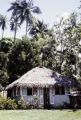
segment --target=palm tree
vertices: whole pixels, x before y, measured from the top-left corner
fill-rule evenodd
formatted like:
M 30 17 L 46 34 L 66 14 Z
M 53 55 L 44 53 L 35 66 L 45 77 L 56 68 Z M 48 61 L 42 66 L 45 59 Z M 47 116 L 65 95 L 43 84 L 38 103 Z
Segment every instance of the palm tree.
M 0 15 L 0 26 L 2 30 L 2 38 L 3 40 L 4 31 L 6 27 L 6 16 Z
M 10 27 L 11 31 L 14 31 L 14 45 L 15 43 L 16 38 L 17 30 L 19 26 L 17 18 L 13 18 L 15 19 L 11 19 L 10 23 Z
M 7 10 L 9 11 L 7 12 L 12 11 L 12 13 L 10 21 L 10 27 L 13 32 L 14 30 L 14 42 L 15 44 L 17 30 L 19 24 L 18 23 L 19 18 L 18 20 L 19 17 L 18 16 L 20 12 L 21 9 L 20 2 L 16 0 L 15 2 L 11 3 L 11 7 Z
M 35 38 L 39 32 L 43 37 L 44 34 L 48 32 L 48 30 L 47 25 L 42 22 L 44 21 L 40 21 L 38 20 L 34 26 L 33 25 L 30 31 L 30 35 L 34 36 Z
M 29 29 L 33 24 L 33 18 L 34 20 L 33 13 L 40 14 L 41 13 L 41 9 L 40 11 L 39 7 L 35 6 L 34 5 L 32 0 L 28 0 L 26 3 L 26 0 L 22 0 L 24 1 L 21 1 L 21 10 L 19 18 L 20 18 L 20 24 L 22 24 L 25 20 L 26 22 L 26 36 L 27 38 L 27 34 L 29 30 Z
M 30 25 L 33 24 L 33 18 L 34 18 L 32 14 L 33 13 L 38 13 L 38 14 L 42 12 L 40 11 L 39 7 L 33 5 L 33 1 L 32 0 L 28 0 L 26 3 L 26 0 L 21 0 L 23 1 L 17 1 L 13 3 L 11 3 L 11 7 L 7 10 L 10 11 L 12 11 L 12 14 L 10 22 L 11 20 L 11 27 L 14 28 L 14 43 L 15 41 L 17 29 L 18 24 L 19 26 L 18 21 L 20 24 L 21 25 L 25 20 L 26 22 L 26 36 L 27 38 L 28 28 L 30 28 Z

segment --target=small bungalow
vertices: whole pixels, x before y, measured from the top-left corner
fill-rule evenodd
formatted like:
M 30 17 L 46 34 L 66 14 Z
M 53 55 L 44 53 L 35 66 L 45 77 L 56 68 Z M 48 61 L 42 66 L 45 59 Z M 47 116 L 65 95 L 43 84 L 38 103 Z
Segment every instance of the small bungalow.
M 38 105 L 41 106 L 48 106 L 50 105 L 55 107 L 65 104 L 63 103 L 68 103 L 69 105 L 70 101 L 69 95 L 71 94 L 72 89 L 75 85 L 76 84 L 74 80 L 72 79 L 70 79 L 66 77 L 61 77 L 61 75 L 47 68 L 43 67 L 38 67 L 34 68 L 25 74 L 17 80 L 12 83 L 9 85 L 8 85 L 6 89 L 8 94 L 7 95 L 8 97 L 15 98 L 17 100 L 19 100 L 22 96 L 24 100 L 28 105 L 28 103 L 31 104 L 34 99 L 35 95 L 36 96 L 39 98 L 38 101 Z

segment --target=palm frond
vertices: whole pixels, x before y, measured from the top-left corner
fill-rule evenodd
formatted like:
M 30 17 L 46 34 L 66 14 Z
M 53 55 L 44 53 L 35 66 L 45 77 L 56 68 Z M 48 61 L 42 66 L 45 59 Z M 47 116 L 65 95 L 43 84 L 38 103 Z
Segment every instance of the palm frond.
M 11 31 L 14 31 L 14 22 L 12 22 L 11 21 L 10 26 Z
M 6 16 L 0 15 L 0 26 L 2 29 L 3 31 L 6 27 L 6 23 L 7 19 L 6 21 Z
M 32 8 L 33 13 L 41 14 L 41 11 L 39 7 L 36 6 Z

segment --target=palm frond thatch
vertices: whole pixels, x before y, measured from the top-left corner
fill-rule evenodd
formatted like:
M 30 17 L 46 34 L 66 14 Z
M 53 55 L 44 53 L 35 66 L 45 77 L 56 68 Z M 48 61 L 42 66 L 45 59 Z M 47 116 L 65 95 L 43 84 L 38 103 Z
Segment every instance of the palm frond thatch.
M 61 75 L 57 73 L 52 71 L 52 70 L 49 69 L 44 67 L 37 67 L 35 68 L 34 68 L 25 74 L 17 80 L 12 83 L 9 85 L 8 85 L 6 89 L 9 89 L 15 86 L 19 86 L 34 87 L 46 87 L 53 86 L 57 84 L 63 85 L 66 86 L 70 86 L 74 85 L 74 81 L 68 78 L 63 77 L 59 76 Z

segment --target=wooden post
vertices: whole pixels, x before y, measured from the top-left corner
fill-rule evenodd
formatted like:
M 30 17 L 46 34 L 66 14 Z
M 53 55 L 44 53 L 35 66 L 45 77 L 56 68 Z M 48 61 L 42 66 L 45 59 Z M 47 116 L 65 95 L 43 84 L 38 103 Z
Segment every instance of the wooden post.
M 16 97 L 17 95 L 17 87 L 15 88 L 16 92 Z
M 20 96 L 22 96 L 22 87 L 20 87 Z
M 14 88 L 12 88 L 12 97 L 14 97 Z

